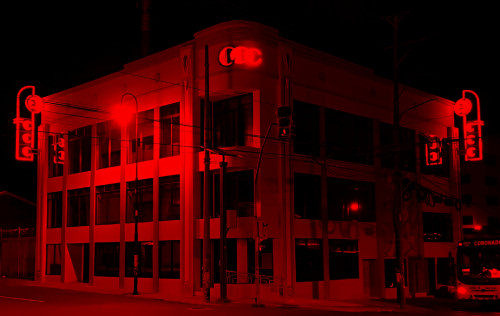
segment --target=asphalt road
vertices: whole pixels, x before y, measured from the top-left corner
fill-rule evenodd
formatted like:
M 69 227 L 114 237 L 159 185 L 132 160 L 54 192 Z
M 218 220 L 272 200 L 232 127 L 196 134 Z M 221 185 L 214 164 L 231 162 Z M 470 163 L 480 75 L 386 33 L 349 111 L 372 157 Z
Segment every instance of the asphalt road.
M 367 315 L 389 314 L 394 315 L 435 315 L 444 316 L 448 315 L 473 316 L 500 315 L 500 309 L 490 308 L 482 308 L 477 304 L 458 304 L 450 300 L 442 300 L 430 299 L 417 302 L 409 302 L 415 305 L 419 305 L 420 309 L 416 309 L 404 311 L 382 312 L 369 311 L 361 312 L 354 309 L 347 311 L 338 311 L 315 309 L 297 306 L 276 306 L 254 307 L 249 304 L 237 303 L 203 305 L 195 304 L 171 302 L 164 300 L 138 297 L 127 294 L 105 294 L 26 285 L 27 284 L 14 280 L 0 279 L 0 316 L 21 315 L 45 315 L 56 316 L 61 315 L 76 316 L 80 315 L 93 316 L 104 315 L 109 316 L 136 315 L 134 316 L 167 315 L 195 316 L 202 315 L 225 315 L 238 316 L 295 315 L 356 315 L 360 314 Z

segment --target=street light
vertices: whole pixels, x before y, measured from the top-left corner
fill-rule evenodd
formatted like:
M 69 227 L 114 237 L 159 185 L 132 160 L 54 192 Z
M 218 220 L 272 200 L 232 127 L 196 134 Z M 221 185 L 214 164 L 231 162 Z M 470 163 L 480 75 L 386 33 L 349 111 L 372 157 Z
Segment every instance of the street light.
M 134 251 L 133 268 L 134 284 L 133 295 L 138 295 L 138 280 L 139 258 L 139 252 L 138 229 L 138 213 L 139 215 L 138 206 L 138 162 L 139 148 L 138 125 L 138 102 L 136 96 L 130 93 L 124 93 L 121 98 L 121 104 L 123 107 L 123 102 L 126 96 L 129 96 L 133 98 L 135 102 L 135 144 L 136 148 L 135 163 L 135 174 L 134 197 Z M 126 115 L 131 112 L 127 111 L 125 112 L 120 112 L 119 119 L 123 121 Z M 132 143 L 130 141 L 130 146 Z

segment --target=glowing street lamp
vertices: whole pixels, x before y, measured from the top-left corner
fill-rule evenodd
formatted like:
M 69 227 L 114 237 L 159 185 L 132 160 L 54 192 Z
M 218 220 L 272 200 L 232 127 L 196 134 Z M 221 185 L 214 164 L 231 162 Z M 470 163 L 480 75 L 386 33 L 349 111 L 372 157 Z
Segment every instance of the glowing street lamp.
M 129 96 L 133 98 L 135 102 L 135 145 L 136 149 L 135 162 L 135 174 L 134 197 L 134 249 L 133 270 L 134 282 L 133 295 L 138 295 L 138 282 L 139 260 L 139 252 L 138 229 L 138 217 L 139 213 L 138 206 L 138 157 L 139 153 L 138 132 L 138 103 L 137 99 L 134 94 L 128 93 L 124 93 L 121 98 L 121 103 L 120 110 L 115 112 L 115 116 L 116 120 L 123 124 L 127 124 L 132 116 L 132 112 L 130 107 L 123 107 L 125 97 Z M 132 142 L 130 142 L 130 146 L 132 146 Z

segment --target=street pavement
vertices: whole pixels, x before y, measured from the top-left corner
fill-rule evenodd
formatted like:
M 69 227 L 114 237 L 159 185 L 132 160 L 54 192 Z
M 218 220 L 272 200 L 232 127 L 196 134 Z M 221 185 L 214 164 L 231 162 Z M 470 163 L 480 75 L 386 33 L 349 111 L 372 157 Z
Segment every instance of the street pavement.
M 137 297 L 123 291 L 98 289 L 87 285 L 76 283 L 72 284 L 46 283 L 25 280 L 7 279 L 0 279 L 0 316 L 21 315 L 49 315 L 53 316 L 64 315 L 76 316 L 81 315 L 104 315 L 109 316 L 120 315 L 134 315 L 138 316 L 155 315 L 179 315 L 183 316 L 200 315 L 209 315 L 254 316 L 258 312 L 259 316 L 274 315 L 351 315 L 355 314 L 372 315 L 386 314 L 397 315 L 437 315 L 441 316 L 452 315 L 469 316 L 484 315 L 500 315 L 500 308 L 482 308 L 478 303 L 458 303 L 451 299 L 422 298 L 416 299 L 409 299 L 406 310 L 400 310 L 398 304 L 394 301 L 388 301 L 364 299 L 344 301 L 323 301 L 294 298 L 280 301 L 263 300 L 264 307 L 255 307 L 250 300 L 234 300 L 228 303 L 206 302 L 200 297 L 166 297 L 156 293 L 142 293 Z

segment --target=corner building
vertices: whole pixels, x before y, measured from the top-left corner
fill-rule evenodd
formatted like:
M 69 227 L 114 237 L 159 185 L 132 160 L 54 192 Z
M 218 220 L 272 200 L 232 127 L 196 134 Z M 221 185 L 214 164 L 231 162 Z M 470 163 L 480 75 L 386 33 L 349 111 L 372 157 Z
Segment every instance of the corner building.
M 203 236 L 203 204 L 204 138 L 203 103 L 205 91 L 205 45 L 209 46 L 210 100 L 213 104 L 213 146 L 226 154 L 227 169 L 225 195 L 230 225 L 227 236 L 228 298 L 255 297 L 255 259 L 258 254 L 262 297 L 303 297 L 323 299 L 338 299 L 368 297 L 396 297 L 396 286 L 393 217 L 393 197 L 394 151 L 401 151 L 403 182 L 404 257 L 407 269 L 407 292 L 416 295 L 427 292 L 450 281 L 450 266 L 459 237 L 458 212 L 450 203 L 424 203 L 436 195 L 453 202 L 458 195 L 458 151 L 456 142 L 443 144 L 443 165 L 427 166 L 425 162 L 425 136 L 430 134 L 443 138 L 456 138 L 451 101 L 405 86 L 401 98 L 401 147 L 394 148 L 392 134 L 392 81 L 373 75 L 371 70 L 279 37 L 277 30 L 254 22 L 234 21 L 216 25 L 195 34 L 193 40 L 124 65 L 122 70 L 44 98 L 46 105 L 39 132 L 37 250 L 36 279 L 47 282 L 83 282 L 95 286 L 133 291 L 134 194 L 137 184 L 139 217 L 138 234 L 141 244 L 139 292 L 161 292 L 167 295 L 201 295 L 201 264 Z M 219 295 L 219 166 L 222 156 L 213 152 L 210 156 L 212 217 L 210 232 L 212 246 L 213 298 Z M 279 106 L 293 107 L 294 139 L 279 139 L 276 124 L 276 111 Z M 138 140 L 135 136 L 135 119 L 120 125 L 122 114 L 135 112 L 135 99 L 138 105 Z M 262 223 L 261 236 L 257 236 L 257 221 Z M 55 163 L 62 153 L 64 164 Z

